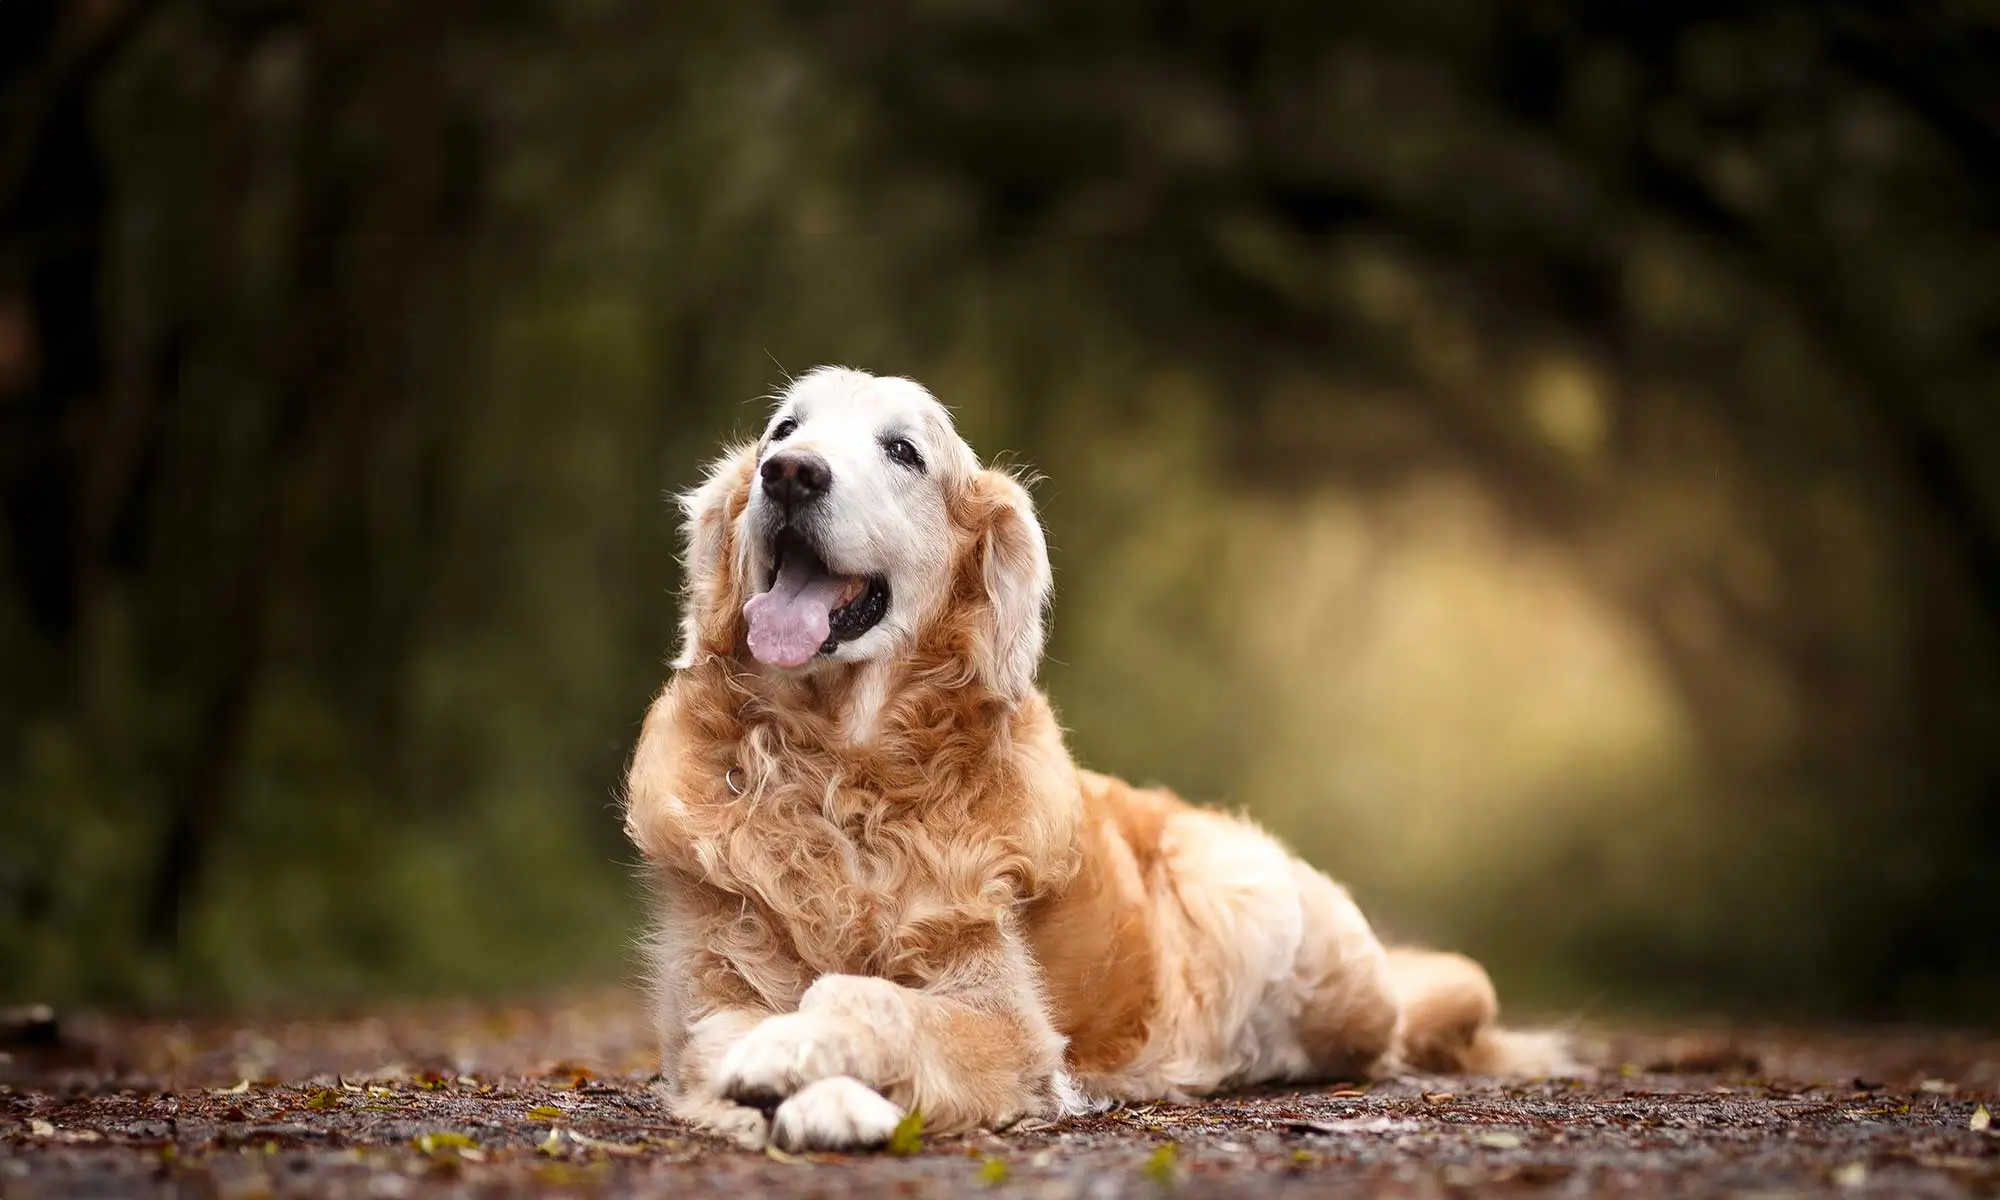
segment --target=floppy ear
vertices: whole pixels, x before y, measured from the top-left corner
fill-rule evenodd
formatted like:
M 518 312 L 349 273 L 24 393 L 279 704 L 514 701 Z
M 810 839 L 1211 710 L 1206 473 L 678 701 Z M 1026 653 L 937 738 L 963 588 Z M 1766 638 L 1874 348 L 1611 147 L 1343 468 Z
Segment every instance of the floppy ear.
M 701 484 L 678 497 L 684 520 L 685 548 L 681 646 L 671 665 L 677 669 L 691 666 L 706 654 L 734 652 L 744 601 L 744 583 L 749 573 L 749 543 L 737 536 L 737 521 L 748 502 L 755 458 L 755 446 L 734 447 L 712 465 Z
M 1052 590 L 1052 574 L 1044 534 L 1026 487 L 1001 470 L 982 470 L 973 482 L 979 503 L 977 556 L 981 583 L 993 625 L 977 656 L 977 666 L 991 688 L 1017 702 L 1032 690 L 1047 633 L 1047 612 Z

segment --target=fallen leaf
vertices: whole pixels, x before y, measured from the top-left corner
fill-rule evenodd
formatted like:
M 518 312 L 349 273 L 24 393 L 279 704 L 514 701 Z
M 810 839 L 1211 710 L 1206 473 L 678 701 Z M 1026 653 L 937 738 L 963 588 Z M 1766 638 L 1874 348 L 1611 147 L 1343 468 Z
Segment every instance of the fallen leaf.
M 1478 1145 L 1494 1149 L 1518 1149 L 1524 1144 L 1522 1138 L 1515 1134 L 1507 1132 L 1491 1132 L 1479 1136 L 1475 1139 Z
M 549 1121 L 561 1119 L 565 1115 L 563 1110 L 555 1106 L 549 1105 L 539 1105 L 528 1110 L 527 1116 L 531 1119 L 541 1121 Z
M 767 1144 L 765 1148 L 766 1156 L 778 1162 L 788 1165 L 809 1165 L 811 1160 L 785 1152 L 773 1144 Z
M 906 1156 L 918 1153 L 922 1150 L 923 1117 L 920 1109 L 913 1109 L 896 1124 L 887 1144 L 889 1153 Z
M 1991 1116 L 1984 1104 L 1980 1104 L 1971 1115 L 1968 1126 L 1971 1131 L 1978 1132 L 1986 1132 L 1991 1128 L 1992 1120 Z
M 555 1188 L 575 1189 L 596 1187 L 609 1167 L 607 1160 L 598 1159 L 584 1166 L 577 1166 L 565 1161 L 541 1163 L 535 1168 L 534 1173 L 538 1181 Z
M 1423 1094 L 1424 1102 L 1431 1104 L 1439 1104 L 1454 1099 L 1456 1094 L 1449 1092 L 1428 1092 Z
M 562 1152 L 564 1141 L 563 1130 L 556 1128 L 550 1130 L 548 1137 L 539 1144 L 538 1149 L 541 1154 L 552 1156 L 558 1155 Z
M 234 1087 L 219 1089 L 213 1089 L 213 1094 L 220 1095 L 241 1095 L 249 1092 L 251 1084 L 249 1079 L 244 1078 Z
M 56 1129 L 50 1122 L 37 1118 L 30 1118 L 29 1125 L 31 1135 L 38 1137 L 52 1137 L 57 1133 Z
M 644 1145 L 612 1142 L 589 1137 L 579 1133 L 573 1129 L 563 1131 L 568 1140 L 589 1149 L 620 1156 L 638 1155 L 645 1152 Z
M 1178 1148 L 1175 1142 L 1167 1142 L 1158 1146 L 1142 1168 L 1142 1175 L 1163 1187 L 1172 1187 L 1179 1179 Z
M 1858 1188 L 1866 1184 L 1869 1172 L 1867 1166 L 1860 1162 L 1851 1162 L 1835 1168 L 1831 1173 L 1831 1179 L 1839 1187 L 1849 1189 Z
M 312 1110 L 322 1112 L 340 1108 L 343 1103 L 341 1093 L 335 1089 L 323 1088 L 313 1091 L 307 1101 L 307 1107 Z
M 1421 1127 L 1418 1122 L 1383 1115 L 1372 1118 L 1355 1118 L 1332 1122 L 1317 1122 L 1298 1120 L 1283 1121 L 1284 1127 L 1310 1133 L 1333 1135 L 1353 1133 L 1398 1133 L 1414 1131 Z
M 996 1186 L 1004 1183 L 1008 1180 L 1010 1171 L 1006 1162 L 998 1157 L 987 1157 L 983 1162 L 978 1175 L 979 1181 L 988 1186 Z
M 436 1154 L 442 1151 L 476 1149 L 477 1143 L 469 1136 L 454 1132 L 433 1132 L 419 1135 L 415 1140 L 416 1147 L 425 1154 Z
M 1282 1126 L 1287 1129 L 1310 1133 L 1331 1134 L 1342 1132 L 1348 1127 L 1340 1124 L 1300 1119 L 1289 1119 L 1281 1122 Z

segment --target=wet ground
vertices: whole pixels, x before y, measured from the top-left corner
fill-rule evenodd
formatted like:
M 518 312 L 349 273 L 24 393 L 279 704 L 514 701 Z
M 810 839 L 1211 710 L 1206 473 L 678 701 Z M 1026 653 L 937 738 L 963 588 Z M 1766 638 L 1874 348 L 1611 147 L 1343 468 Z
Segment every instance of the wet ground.
M 608 996 L 528 1007 L 414 1010 L 342 1020 L 211 1023 L 64 1018 L 48 1027 L 15 1018 L 0 1052 L 0 1197 L 175 1193 L 232 1197 L 301 1193 L 391 1197 L 438 1191 L 488 1192 L 532 1188 L 689 1196 L 923 1196 L 967 1193 L 1043 1197 L 1302 1195 L 1337 1190 L 1396 1196 L 1826 1194 L 1909 1197 L 2000 1194 L 2000 1138 L 1979 1114 L 2000 1106 L 2000 1039 L 1907 1032 L 1825 1035 L 1767 1032 L 1580 1035 L 1587 1052 L 1608 1067 L 1592 1079 L 1514 1083 L 1444 1078 L 1262 1092 L 1187 1106 L 1153 1105 L 1006 1134 L 922 1139 L 913 1153 L 858 1156 L 752 1154 L 709 1141 L 666 1117 L 656 1100 L 644 1022 L 625 997 Z

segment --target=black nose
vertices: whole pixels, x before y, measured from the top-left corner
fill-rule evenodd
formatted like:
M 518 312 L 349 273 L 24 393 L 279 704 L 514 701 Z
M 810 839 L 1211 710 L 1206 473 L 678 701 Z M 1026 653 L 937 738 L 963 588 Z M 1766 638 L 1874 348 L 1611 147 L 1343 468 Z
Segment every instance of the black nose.
M 768 496 L 788 508 L 801 506 L 823 495 L 831 485 L 831 471 L 825 460 L 818 455 L 799 451 L 790 451 L 774 455 L 761 466 L 762 487 Z

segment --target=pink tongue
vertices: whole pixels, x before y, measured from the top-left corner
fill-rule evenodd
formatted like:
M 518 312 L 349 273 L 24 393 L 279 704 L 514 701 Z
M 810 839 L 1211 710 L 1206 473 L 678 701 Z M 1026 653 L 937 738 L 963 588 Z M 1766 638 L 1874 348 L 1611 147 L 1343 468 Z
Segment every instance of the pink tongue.
M 811 660 L 829 635 L 831 611 L 844 601 L 851 581 L 817 570 L 807 561 L 788 562 L 770 590 L 750 598 L 743 611 L 749 623 L 748 643 L 754 658 L 767 665 L 793 669 Z M 792 555 L 795 560 L 806 556 Z

